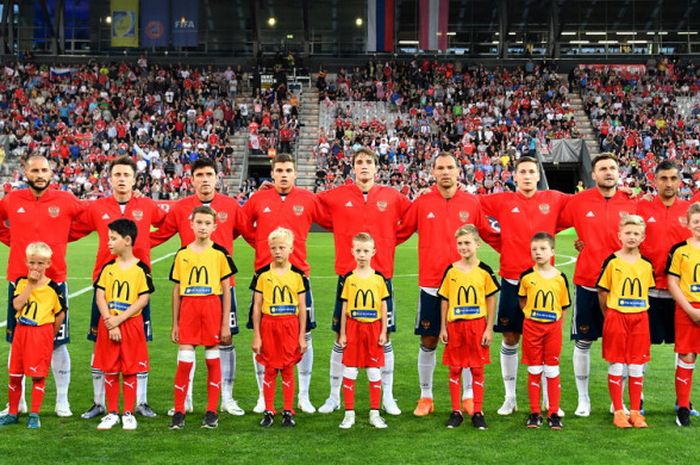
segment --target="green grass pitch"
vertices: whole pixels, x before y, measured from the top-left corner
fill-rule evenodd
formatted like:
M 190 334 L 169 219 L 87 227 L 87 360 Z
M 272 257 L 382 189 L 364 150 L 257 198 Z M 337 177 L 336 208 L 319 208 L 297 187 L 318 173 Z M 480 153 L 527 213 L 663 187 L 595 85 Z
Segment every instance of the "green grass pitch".
M 394 284 L 399 331 L 392 337 L 396 355 L 395 396 L 404 413 L 399 417 L 386 417 L 390 428 L 380 431 L 367 426 L 368 393 L 365 374 L 360 375 L 357 392 L 358 424 L 350 431 L 339 430 L 342 412 L 327 415 L 299 413 L 296 429 L 271 428 L 265 431 L 258 426 L 259 416 L 250 412 L 257 398 L 250 347 L 251 332 L 244 329 L 234 340 L 238 354 L 238 371 L 233 395 L 249 413 L 240 418 L 222 414 L 218 430 L 204 430 L 199 427 L 205 403 L 205 369 L 200 348 L 195 385 L 195 413 L 188 416 L 184 431 L 169 431 L 166 411 L 172 404 L 172 383 L 175 367 L 176 346 L 169 341 L 171 284 L 167 280 L 171 255 L 155 263 L 153 273 L 156 289 L 152 302 L 155 340 L 149 347 L 152 365 L 148 400 L 160 416 L 151 420 L 139 418 L 139 429 L 134 432 L 96 430 L 97 421 L 83 421 L 78 415 L 91 404 L 92 388 L 89 365 L 92 344 L 85 339 L 89 318 L 91 291 L 70 299 L 72 326 L 72 379 L 70 396 L 73 418 L 58 418 L 53 414 L 54 386 L 52 378 L 48 383 L 41 431 L 28 431 L 22 424 L 0 430 L 0 463 L 85 463 L 106 462 L 135 464 L 219 462 L 252 463 L 374 463 L 383 464 L 416 463 L 574 463 L 680 463 L 692 461 L 700 451 L 695 428 L 681 430 L 674 425 L 673 347 L 655 345 L 645 384 L 647 417 L 650 429 L 617 431 L 612 424 L 606 382 L 606 369 L 599 342 L 592 349 L 591 393 L 593 409 L 591 418 L 575 419 L 576 393 L 571 363 L 572 343 L 566 339 L 562 355 L 562 406 L 566 413 L 564 431 L 528 430 L 523 426 L 528 408 L 525 367 L 519 369 L 518 388 L 519 412 L 507 418 L 494 414 L 503 399 L 499 362 L 500 335 L 496 335 L 492 349 L 492 363 L 486 370 L 485 410 L 489 431 L 475 431 L 467 421 L 455 431 L 444 428 L 450 407 L 446 369 L 440 363 L 440 348 L 434 386 L 436 412 L 427 418 L 413 418 L 412 411 L 419 396 L 416 362 L 419 342 L 413 331 L 418 291 L 416 237 L 397 249 Z M 328 363 L 333 336 L 329 328 L 336 279 L 333 272 L 332 235 L 314 232 L 308 240 L 318 328 L 314 333 L 315 360 L 311 391 L 312 402 L 318 407 L 328 395 Z M 91 285 L 90 277 L 96 250 L 95 234 L 69 246 L 69 291 L 72 295 Z M 235 261 L 239 268 L 238 289 L 239 315 L 243 323 L 247 317 L 253 251 L 240 240 L 235 243 Z M 562 234 L 557 251 L 562 268 L 571 279 L 573 272 L 572 235 Z M 154 260 L 172 253 L 179 247 L 174 240 L 152 251 Z M 497 268 L 497 255 L 485 246 L 481 251 L 481 259 Z M 0 402 L 6 402 L 7 371 L 0 371 Z M 6 360 L 9 344 L 1 343 L 0 360 Z M 0 301 L 4 318 L 7 292 L 3 289 Z M 1 263 L 6 263 L 7 248 L 0 250 Z

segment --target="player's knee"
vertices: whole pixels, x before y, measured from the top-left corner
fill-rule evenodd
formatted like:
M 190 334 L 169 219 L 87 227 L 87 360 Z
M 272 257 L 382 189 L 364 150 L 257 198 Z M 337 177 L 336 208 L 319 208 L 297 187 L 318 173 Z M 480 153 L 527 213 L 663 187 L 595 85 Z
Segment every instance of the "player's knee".
M 678 359 L 677 366 L 684 368 L 688 368 L 690 369 L 694 368 L 697 356 L 695 353 L 689 353 L 685 354 L 679 354 Z M 692 367 L 690 366 L 684 366 L 680 363 L 682 363 L 686 365 L 692 365 Z
M 577 340 L 575 343 L 575 348 L 584 351 L 589 351 L 591 348 L 593 343 L 592 341 L 584 340 Z
M 608 374 L 614 376 L 622 376 L 624 371 L 624 365 L 621 363 L 610 363 L 608 369 Z
M 635 378 L 642 377 L 644 373 L 644 365 L 642 364 L 630 364 L 628 367 L 628 375 L 631 377 Z
M 503 333 L 503 342 L 508 345 L 510 346 L 514 346 L 519 344 L 520 337 L 520 333 L 510 332 L 507 332 Z
M 372 382 L 377 382 L 381 380 L 381 370 L 378 368 L 367 368 L 367 376 L 369 381 Z
M 542 374 L 544 370 L 544 366 L 540 365 L 529 365 L 527 369 L 529 374 L 536 376 L 538 376 Z
M 345 366 L 343 370 L 343 377 L 346 378 L 353 380 L 356 380 L 358 376 L 358 368 L 353 367 L 349 367 Z
M 544 368 L 544 374 L 546 378 L 555 378 L 559 376 L 560 374 L 560 367 L 557 365 L 545 365 Z
M 423 335 L 425 336 L 421 336 L 420 342 L 421 348 L 422 348 L 427 351 L 432 351 L 436 349 L 438 342 L 438 338 L 435 336 Z

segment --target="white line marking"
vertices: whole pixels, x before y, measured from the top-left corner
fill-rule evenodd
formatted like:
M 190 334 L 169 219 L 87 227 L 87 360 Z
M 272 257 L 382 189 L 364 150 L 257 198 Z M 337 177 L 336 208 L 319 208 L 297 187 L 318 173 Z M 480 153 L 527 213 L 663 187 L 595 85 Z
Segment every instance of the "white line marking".
M 73 298 L 84 294 L 94 289 L 92 286 L 88 286 L 68 295 L 68 299 L 72 299 Z M 154 264 L 173 256 L 177 253 L 175 252 L 171 252 L 152 261 L 151 263 Z
M 6 320 L 2 322 L 0 322 L 0 328 L 2 328 L 6 326 L 7 322 Z

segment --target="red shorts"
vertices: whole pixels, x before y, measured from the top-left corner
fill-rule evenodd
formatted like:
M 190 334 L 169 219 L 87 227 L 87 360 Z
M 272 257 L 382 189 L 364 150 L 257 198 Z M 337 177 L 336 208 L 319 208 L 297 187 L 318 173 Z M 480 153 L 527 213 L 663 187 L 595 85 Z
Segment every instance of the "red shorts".
M 257 361 L 267 368 L 282 369 L 297 364 L 301 359 L 302 355 L 300 351 L 299 340 L 299 317 L 295 315 L 275 316 L 263 315 L 262 316 L 260 330 L 262 342 L 261 352 L 256 357 Z
M 700 353 L 700 325 L 694 323 L 687 314 L 687 313 L 678 306 L 675 307 L 675 352 L 681 354 L 695 353 L 696 354 Z M 700 308 L 700 303 L 690 303 L 695 308 Z
M 482 346 L 481 343 L 486 326 L 486 318 L 482 318 L 467 320 L 457 320 L 447 323 L 447 328 L 448 340 L 443 353 L 443 365 L 462 368 L 481 367 L 490 363 L 490 350 L 489 346 Z
M 605 312 L 603 331 L 603 358 L 610 363 L 637 364 L 643 364 L 650 361 L 650 347 L 651 343 L 648 316 L 647 311 L 636 313 L 623 313 L 613 309 L 609 309 Z
M 54 345 L 54 328 L 53 324 L 47 324 L 39 326 L 31 326 L 18 323 L 15 328 L 11 349 L 11 353 L 9 365 L 9 373 L 16 375 L 22 374 L 29 377 L 44 377 L 48 376 Z
M 109 374 L 114 373 L 133 374 L 149 371 L 149 359 L 146 339 L 144 331 L 143 318 L 141 314 L 129 319 L 120 324 L 119 328 L 122 340 L 118 343 L 109 339 L 109 334 L 102 317 L 98 323 L 97 336 L 94 352 L 93 367 Z
M 529 366 L 540 366 L 545 365 L 558 366 L 560 362 L 560 356 L 562 348 L 563 335 L 562 328 L 562 319 L 549 323 L 545 323 L 531 320 L 526 318 L 523 325 L 522 340 L 522 363 Z
M 343 352 L 343 365 L 355 368 L 380 368 L 384 366 L 384 347 L 379 344 L 379 337 L 381 333 L 382 325 L 381 319 L 370 323 L 363 323 L 349 317 L 346 321 L 346 334 L 347 344 Z
M 220 295 L 210 295 L 208 296 L 182 296 L 181 298 L 179 318 L 178 322 L 179 336 L 179 344 L 210 347 L 218 345 L 220 341 L 221 326 L 222 318 L 222 307 Z

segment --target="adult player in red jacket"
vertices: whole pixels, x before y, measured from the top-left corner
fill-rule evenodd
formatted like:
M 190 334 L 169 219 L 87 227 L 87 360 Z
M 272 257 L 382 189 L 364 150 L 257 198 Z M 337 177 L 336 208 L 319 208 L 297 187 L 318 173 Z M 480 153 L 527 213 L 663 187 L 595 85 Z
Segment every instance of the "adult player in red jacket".
M 387 278 L 390 292 L 394 266 L 394 251 L 399 242 L 397 232 L 400 221 L 410 204 L 410 200 L 393 188 L 376 184 L 375 179 L 378 168 L 378 158 L 375 152 L 368 148 L 361 148 L 354 153 L 352 159 L 355 182 L 334 188 L 319 194 L 323 214 L 319 224 L 333 231 L 335 246 L 335 272 L 339 275 L 332 328 L 337 334 L 340 329 L 341 303 L 340 297 L 343 287 L 343 277 L 354 269 L 355 262 L 351 252 L 353 236 L 360 232 L 370 233 L 375 242 L 376 253 L 372 260 L 372 268 Z M 340 408 L 340 388 L 343 374 L 342 355 L 343 349 L 336 341 L 331 354 L 330 381 L 331 389 L 330 396 L 318 410 L 321 413 L 329 413 Z M 398 416 L 401 412 L 393 396 L 394 353 L 392 344 L 389 340 L 385 346 L 385 364 L 382 370 L 383 409 L 389 414 Z M 389 331 L 395 331 L 394 305 L 392 298 L 388 303 Z
M 592 177 L 595 183 L 594 187 L 578 193 L 569 200 L 560 218 L 560 228 L 574 227 L 579 238 L 584 244 L 576 263 L 574 281 L 576 285 L 571 337 L 575 342 L 573 357 L 573 364 L 578 394 L 578 405 L 574 415 L 581 416 L 589 416 L 591 409 L 588 385 L 590 370 L 590 350 L 592 343 L 602 336 L 603 322 L 603 314 L 600 307 L 596 285 L 604 260 L 622 247 L 618 237 L 619 222 L 622 216 L 635 213 L 637 202 L 618 189 L 619 169 L 616 157 L 610 153 L 602 153 L 592 161 Z
M 320 214 L 318 199 L 309 191 L 294 186 L 297 174 L 293 157 L 287 154 L 279 154 L 272 161 L 271 173 L 273 181 L 272 188 L 259 190 L 244 204 L 243 210 L 249 226 L 244 233 L 245 240 L 255 249 L 255 260 L 254 269 L 258 270 L 270 264 L 272 260 L 268 238 L 271 232 L 280 227 L 291 230 L 294 234 L 293 250 L 289 259 L 292 265 L 301 270 L 306 278 L 309 278 L 310 268 L 307 258 L 306 240 L 312 224 L 319 221 Z M 310 285 L 306 294 L 306 305 L 307 317 L 306 338 L 307 348 L 297 366 L 299 381 L 298 406 L 304 413 L 314 413 L 316 410 L 309 398 L 309 389 L 313 365 L 313 350 L 311 330 L 316 327 L 315 315 Z M 254 409 L 255 413 L 262 413 L 265 409 L 263 390 L 264 367 L 257 362 L 253 353 L 259 392 L 258 403 Z M 252 321 L 250 317 L 248 327 L 252 329 Z
M 518 191 L 492 194 L 480 198 L 485 214 L 496 219 L 500 227 L 502 249 L 500 259 L 501 292 L 499 298 L 498 314 L 494 330 L 504 334 L 500 352 L 501 371 L 505 390 L 504 404 L 496 412 L 501 415 L 509 415 L 517 409 L 516 394 L 518 363 L 518 348 L 523 325 L 524 315 L 519 305 L 518 286 L 521 274 L 535 265 L 530 250 L 532 237 L 539 232 L 545 232 L 553 236 L 556 234 L 559 215 L 567 203 L 569 196 L 558 191 L 537 189 L 540 178 L 539 164 L 535 158 L 525 156 L 518 159 L 515 165 L 514 178 Z M 546 384 L 546 378 L 542 375 L 542 382 Z M 542 391 L 546 394 L 547 390 L 543 387 Z
M 442 152 L 433 160 L 432 175 L 436 180 L 436 184 L 426 193 L 414 200 L 403 219 L 399 233 L 399 241 L 404 241 L 417 231 L 418 235 L 419 281 L 420 292 L 414 334 L 420 336 L 420 346 L 418 354 L 418 370 L 421 395 L 413 415 L 426 416 L 434 410 L 432 387 L 434 370 L 436 363 L 436 349 L 441 327 L 441 299 L 437 293 L 446 270 L 450 264 L 461 258 L 454 245 L 454 233 L 465 224 L 472 224 L 476 226 L 482 239 L 495 248 L 500 251 L 500 237 L 484 214 L 477 196 L 465 192 L 459 189 L 458 180 L 460 170 L 458 160 L 449 152 Z M 465 410 L 472 414 L 471 372 L 464 370 L 462 375 L 466 378 L 464 384 L 463 403 Z
M 151 269 L 151 246 L 149 237 L 152 226 L 158 227 L 163 223 L 166 213 L 150 198 L 143 196 L 133 196 L 133 189 L 136 181 L 137 165 L 128 155 L 113 161 L 110 166 L 110 183 L 112 195 L 87 203 L 84 211 L 79 220 L 73 223 L 71 230 L 71 240 L 75 240 L 94 231 L 98 232 L 99 244 L 92 276 L 95 283 L 103 267 L 114 258 L 108 248 L 109 234 L 108 225 L 116 219 L 123 218 L 132 220 L 137 226 L 138 234 L 133 250 L 134 255 Z M 93 405 L 80 416 L 86 420 L 106 413 L 105 404 L 104 374 L 98 369 L 92 367 L 93 391 Z M 156 417 L 147 400 L 148 370 L 137 373 L 137 392 L 136 412 L 146 417 Z M 88 339 L 95 342 L 100 315 L 95 299 L 96 291 L 93 295 L 91 318 Z M 152 340 L 150 302 L 142 311 L 145 332 L 147 340 Z
M 19 277 L 26 275 L 25 250 L 30 243 L 38 241 L 47 243 L 53 251 L 51 266 L 46 270 L 46 275 L 58 284 L 63 293 L 64 300 L 68 305 L 66 252 L 71 224 L 81 214 L 83 206 L 76 197 L 67 192 L 50 188 L 53 173 L 49 162 L 44 156 L 32 155 L 25 161 L 24 170 L 28 188 L 9 192 L 0 202 L 0 237 L 10 248 L 6 275 L 8 282 L 7 341 L 11 342 L 15 325 L 15 311 L 12 305 L 14 290 L 14 284 Z M 51 365 L 56 385 L 56 403 L 55 410 L 58 416 L 65 417 L 72 416 L 68 399 L 68 390 L 70 383 L 71 361 L 67 346 L 70 341 L 70 321 L 68 311 L 55 339 Z M 26 411 L 26 403 L 23 397 L 20 403 L 20 411 Z
M 191 212 L 195 207 L 203 205 L 209 206 L 217 212 L 217 227 L 212 236 L 213 241 L 226 249 L 229 254 L 233 257 L 233 240 L 247 227 L 245 217 L 240 206 L 235 199 L 218 193 L 215 190 L 217 175 L 215 162 L 209 158 L 199 158 L 192 165 L 192 182 L 195 194 L 180 200 L 172 206 L 162 226 L 151 234 L 151 246 L 157 246 L 178 233 L 182 248 L 195 240 L 190 222 Z M 222 384 L 221 389 L 222 409 L 232 415 L 240 416 L 245 413 L 234 399 L 232 393 L 236 370 L 236 347 L 232 344 L 220 346 L 220 357 L 222 372 Z M 231 313 L 230 327 L 232 336 L 239 333 L 235 289 L 235 281 L 231 277 Z M 192 382 L 190 378 L 189 389 L 186 402 L 186 410 L 190 412 L 192 407 L 191 392 Z M 194 377 L 194 365 L 190 376 Z

